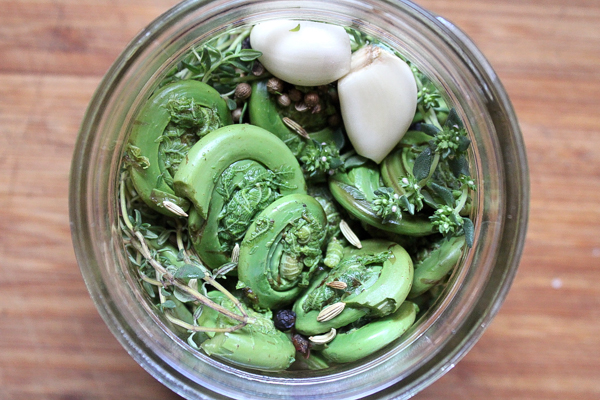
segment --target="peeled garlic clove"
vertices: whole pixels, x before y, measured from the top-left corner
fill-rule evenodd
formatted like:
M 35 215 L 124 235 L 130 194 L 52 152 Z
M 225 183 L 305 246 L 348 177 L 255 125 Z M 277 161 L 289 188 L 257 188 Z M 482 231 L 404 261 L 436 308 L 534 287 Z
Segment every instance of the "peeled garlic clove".
M 349 37 L 343 27 L 309 21 L 275 20 L 256 24 L 251 31 L 250 40 L 252 48 L 263 53 L 259 60 L 268 71 L 281 80 L 297 85 L 308 86 L 315 86 L 328 84 L 340 78 L 350 71 L 351 50 Z
M 350 72 L 338 81 L 338 91 L 342 116 L 348 136 L 357 153 L 376 162 L 380 163 L 402 138 L 410 126 L 415 113 L 417 102 L 417 89 L 416 82 L 409 66 L 401 59 L 378 47 L 372 46 L 365 46 L 352 55 L 351 68 Z

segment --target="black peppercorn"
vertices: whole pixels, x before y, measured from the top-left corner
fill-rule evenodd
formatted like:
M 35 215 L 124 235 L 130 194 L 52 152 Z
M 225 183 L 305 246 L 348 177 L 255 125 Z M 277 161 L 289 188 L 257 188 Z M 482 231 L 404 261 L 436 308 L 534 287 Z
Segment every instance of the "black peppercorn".
M 285 331 L 291 329 L 295 325 L 296 315 L 294 311 L 288 309 L 284 309 L 276 312 L 274 318 L 274 324 L 276 328 Z

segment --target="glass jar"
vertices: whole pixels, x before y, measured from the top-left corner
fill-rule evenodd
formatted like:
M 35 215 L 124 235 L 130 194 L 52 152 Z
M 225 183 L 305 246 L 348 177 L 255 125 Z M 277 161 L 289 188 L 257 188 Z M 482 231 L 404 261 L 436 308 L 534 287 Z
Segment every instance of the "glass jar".
M 491 67 L 471 41 L 452 24 L 407 1 L 346 0 L 312 1 L 191 0 L 182 3 L 158 18 L 134 39 L 106 74 L 91 102 L 83 122 L 73 158 L 70 192 L 70 213 L 75 250 L 85 282 L 100 313 L 113 333 L 135 360 L 159 381 L 186 398 L 338 399 L 369 398 L 409 398 L 447 372 L 475 343 L 498 310 L 507 293 L 517 269 L 525 237 L 528 207 L 528 177 L 525 150 L 515 115 L 505 91 Z M 129 122 L 176 61 L 193 46 L 229 29 L 275 18 L 307 19 L 354 27 L 379 38 L 413 62 L 445 91 L 464 121 L 473 144 L 473 174 L 480 185 L 474 203 L 475 243 L 452 276 L 442 299 L 398 341 L 365 360 L 320 371 L 288 371 L 281 373 L 263 373 L 239 369 L 210 358 L 193 349 L 175 335 L 145 299 L 127 263 L 120 236 L 117 190 L 121 157 L 129 132 Z

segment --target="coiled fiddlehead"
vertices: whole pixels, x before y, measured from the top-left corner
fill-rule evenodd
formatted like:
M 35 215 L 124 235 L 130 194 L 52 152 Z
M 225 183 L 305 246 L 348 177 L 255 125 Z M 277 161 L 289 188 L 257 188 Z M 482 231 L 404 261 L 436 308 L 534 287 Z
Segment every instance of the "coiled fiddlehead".
M 384 220 L 373 208 L 373 201 L 376 197 L 375 193 L 381 186 L 379 169 L 369 164 L 365 164 L 351 169 L 347 172 L 334 174 L 330 179 L 329 187 L 333 196 L 346 211 L 356 218 L 365 223 L 385 231 L 414 236 L 422 236 L 434 234 L 433 226 L 429 220 L 425 217 L 413 216 L 407 213 L 402 213 L 402 219 Z
M 383 318 L 376 320 L 356 329 L 352 329 L 347 332 L 338 334 L 327 346 L 321 353 L 327 360 L 337 363 L 346 363 L 356 361 L 374 353 L 383 348 L 401 336 L 415 321 L 419 308 L 416 304 L 406 300 L 395 312 Z
M 445 279 L 449 273 L 458 262 L 462 254 L 465 243 L 465 236 L 460 236 L 443 239 L 434 246 L 432 250 L 428 251 L 426 256 L 415 264 L 415 270 L 413 284 L 408 298 L 414 298 L 424 293 Z
M 306 193 L 306 185 L 300 168 L 294 156 L 281 140 L 269 132 L 257 127 L 248 125 L 232 125 L 217 130 L 206 136 L 193 146 L 186 159 L 180 166 L 174 178 L 174 187 L 177 194 L 190 200 L 194 205 L 194 209 L 190 213 L 189 225 L 192 238 L 196 249 L 205 263 L 211 268 L 216 268 L 229 260 L 229 253 L 236 242 L 240 241 L 253 218 L 269 204 L 281 196 L 297 193 Z
M 125 156 L 130 166 L 131 179 L 139 195 L 148 206 L 165 215 L 174 216 L 173 212 L 165 207 L 164 202 L 168 201 L 187 211 L 189 205 L 188 201 L 174 193 L 173 186 L 173 176 L 192 145 L 209 132 L 218 128 L 233 123 L 227 105 L 218 92 L 208 85 L 195 81 L 181 81 L 160 88 L 144 105 L 134 122 Z
M 294 156 L 281 140 L 271 133 L 261 128 L 250 125 L 231 125 L 216 130 L 196 143 L 189 152 L 174 178 L 174 190 L 179 196 L 189 198 L 201 218 L 207 219 L 211 200 L 218 179 L 231 164 L 243 160 L 253 160 L 263 165 L 271 171 L 280 171 L 290 167 L 289 188 L 282 188 L 282 195 L 294 193 L 306 193 L 306 185 L 299 166 Z
M 344 259 L 330 272 L 316 277 L 309 289 L 296 302 L 293 309 L 296 313 L 296 329 L 301 333 L 311 335 L 327 332 L 332 328 L 339 328 L 347 325 L 364 316 L 381 317 L 394 312 L 407 297 L 413 281 L 413 263 L 407 252 L 398 244 L 382 240 L 367 240 L 362 242 L 362 249 L 346 247 L 344 251 Z M 328 305 L 343 301 L 345 307 L 339 315 L 327 321 L 317 321 L 318 313 Z M 327 285 L 335 280 L 346 284 L 346 289 L 334 289 Z
M 232 332 L 207 332 L 203 334 L 208 338 L 199 345 L 207 354 L 243 367 L 261 370 L 276 371 L 287 369 L 295 359 L 295 350 L 294 346 L 286 334 L 276 329 L 272 320 L 271 312 L 259 313 L 250 309 L 244 308 L 248 315 L 252 319 L 252 323 Z M 209 308 L 205 307 L 198 319 L 198 324 L 205 326 L 223 329 L 236 325 L 235 321 Z M 229 310 L 235 311 L 235 304 L 220 292 L 210 292 L 207 297 Z
M 301 286 L 307 286 L 310 277 L 322 258 L 322 249 L 325 236 L 326 216 L 320 204 L 310 196 L 302 194 L 292 194 L 276 200 L 258 215 L 248 230 L 241 244 L 238 267 L 239 283 L 248 287 L 256 297 L 257 305 L 262 308 L 280 308 L 294 300 L 302 290 Z
M 293 175 L 293 171 L 290 167 L 275 171 L 269 170 L 255 161 L 249 160 L 242 160 L 234 163 L 226 169 L 219 179 L 213 192 L 207 220 L 203 221 L 195 210 L 190 212 L 189 225 L 192 239 L 195 249 L 206 264 L 211 268 L 215 268 L 229 261 L 229 255 L 236 243 L 241 243 L 246 231 L 255 217 L 265 208 L 274 201 L 282 196 L 280 192 L 292 192 L 297 189 L 291 186 L 287 180 Z

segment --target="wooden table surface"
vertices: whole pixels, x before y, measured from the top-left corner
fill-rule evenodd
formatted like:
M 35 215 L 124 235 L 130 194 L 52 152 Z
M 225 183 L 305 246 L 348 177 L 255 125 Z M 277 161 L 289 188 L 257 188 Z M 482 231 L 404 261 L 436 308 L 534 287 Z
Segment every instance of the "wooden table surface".
M 419 0 L 419 4 L 442 15 L 463 29 L 476 43 L 494 66 L 516 108 L 528 152 L 531 181 L 531 207 L 528 236 L 520 268 L 503 308 L 473 350 L 450 372 L 414 398 L 419 399 L 600 399 L 600 111 L 600 0 Z M 85 288 L 72 250 L 67 205 L 70 161 L 79 125 L 86 107 L 99 80 L 122 49 L 139 30 L 173 4 L 173 0 L 0 0 L 0 399 L 174 399 L 179 398 L 156 381 L 129 357 L 101 320 Z

